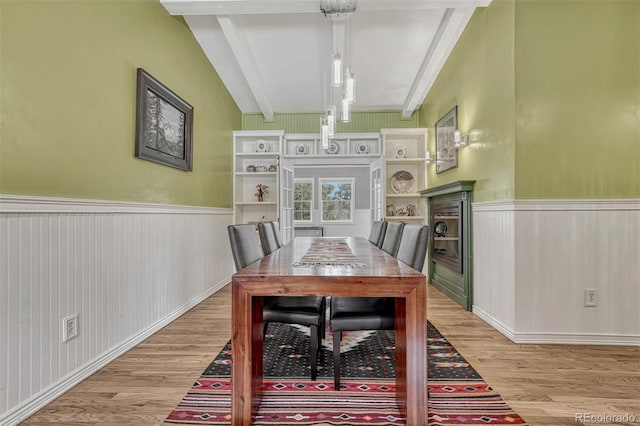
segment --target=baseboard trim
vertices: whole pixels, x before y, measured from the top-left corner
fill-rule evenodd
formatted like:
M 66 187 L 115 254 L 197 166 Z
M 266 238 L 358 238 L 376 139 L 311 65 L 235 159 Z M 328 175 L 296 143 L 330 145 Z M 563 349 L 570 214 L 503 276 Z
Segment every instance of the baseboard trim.
M 0 420 L 0 425 L 14 426 L 20 423 L 44 407 L 82 381 L 90 376 L 134 347 L 206 299 L 220 290 L 232 280 L 230 276 L 214 285 L 203 293 L 146 329 L 85 365 L 40 392 L 5 414 Z
M 473 313 L 513 342 L 519 344 L 564 344 L 587 345 L 602 345 L 625 346 L 640 346 L 640 336 L 636 335 L 605 334 L 587 333 L 535 333 L 531 332 L 523 333 L 514 331 L 478 307 L 474 306 Z
M 515 340 L 515 335 L 513 331 L 507 326 L 480 308 L 474 305 L 472 309 L 473 314 L 477 316 L 506 337 L 512 341 L 517 343 Z
M 598 334 L 579 334 L 557 333 L 515 333 L 515 342 L 525 344 L 564 344 L 587 345 L 600 345 L 623 346 L 640 346 L 640 336 L 628 335 Z

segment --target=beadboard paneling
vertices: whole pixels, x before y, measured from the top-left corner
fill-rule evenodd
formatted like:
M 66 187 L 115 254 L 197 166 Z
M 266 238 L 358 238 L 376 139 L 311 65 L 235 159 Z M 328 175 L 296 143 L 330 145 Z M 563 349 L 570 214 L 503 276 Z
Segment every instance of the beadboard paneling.
M 36 410 L 214 292 L 228 282 L 233 271 L 233 263 L 227 241 L 226 226 L 232 222 L 232 209 L 224 209 L 30 197 L 2 196 L 0 200 L 0 382 L 0 423 L 20 420 Z M 79 335 L 66 343 L 62 343 L 62 319 L 73 314 L 79 314 Z
M 504 327 L 503 334 L 515 329 L 515 303 L 514 220 L 514 214 L 511 203 L 493 204 L 493 209 L 477 209 L 478 204 L 474 203 L 472 207 L 473 227 L 473 311 L 493 323 L 494 327 Z
M 525 200 L 511 202 L 473 203 L 474 234 L 474 312 L 516 342 L 529 343 L 567 343 L 640 345 L 640 287 L 637 280 L 640 275 L 640 200 Z M 584 307 L 585 288 L 595 288 L 598 293 L 598 307 Z
M 319 120 L 322 115 L 321 113 L 275 113 L 273 121 L 266 121 L 261 113 L 243 114 L 242 130 L 283 130 L 287 133 L 319 133 Z M 419 127 L 418 110 L 409 118 L 403 119 L 401 111 L 372 111 L 370 112 L 352 112 L 352 120 L 348 123 L 337 122 L 336 133 L 352 133 L 377 132 L 383 128 L 410 128 Z

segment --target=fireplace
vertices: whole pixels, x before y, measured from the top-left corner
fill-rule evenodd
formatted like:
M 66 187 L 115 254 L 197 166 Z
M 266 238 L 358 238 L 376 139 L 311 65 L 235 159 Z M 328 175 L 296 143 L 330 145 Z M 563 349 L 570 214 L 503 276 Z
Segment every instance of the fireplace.
M 455 271 L 459 273 L 463 272 L 462 256 L 463 248 L 463 241 L 461 215 L 462 204 L 459 200 L 454 202 L 433 203 L 431 217 L 432 231 L 432 261 L 443 264 Z
M 467 310 L 472 310 L 472 284 L 473 280 L 471 258 L 472 251 L 471 232 L 471 204 L 473 192 L 474 181 L 459 181 L 448 184 L 420 191 L 421 195 L 427 198 L 429 211 L 429 223 L 431 236 L 428 265 L 429 282 Z

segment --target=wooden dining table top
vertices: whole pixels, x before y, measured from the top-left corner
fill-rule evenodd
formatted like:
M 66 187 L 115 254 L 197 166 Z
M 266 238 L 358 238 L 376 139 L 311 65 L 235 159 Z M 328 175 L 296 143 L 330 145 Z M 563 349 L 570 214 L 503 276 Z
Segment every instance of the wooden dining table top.
M 299 237 L 258 261 L 251 264 L 235 274 L 237 278 L 274 275 L 281 276 L 334 276 L 342 278 L 350 276 L 413 278 L 424 275 L 378 248 L 365 238 L 359 237 Z M 352 266 L 294 266 L 307 252 L 316 239 L 327 240 L 345 240 L 351 249 L 356 258 L 356 264 Z

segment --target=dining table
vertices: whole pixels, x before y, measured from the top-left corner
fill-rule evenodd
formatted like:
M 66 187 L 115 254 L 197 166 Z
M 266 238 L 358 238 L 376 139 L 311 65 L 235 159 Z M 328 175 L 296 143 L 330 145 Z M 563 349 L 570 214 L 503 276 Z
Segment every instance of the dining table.
M 395 298 L 395 372 L 397 404 L 408 425 L 427 425 L 426 301 L 426 276 L 405 264 L 362 237 L 297 237 L 277 250 L 240 270 L 232 276 L 232 425 L 250 425 L 258 411 L 262 394 L 263 366 L 263 296 L 319 296 L 386 297 Z

